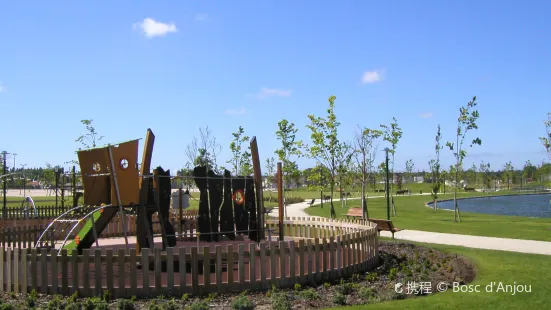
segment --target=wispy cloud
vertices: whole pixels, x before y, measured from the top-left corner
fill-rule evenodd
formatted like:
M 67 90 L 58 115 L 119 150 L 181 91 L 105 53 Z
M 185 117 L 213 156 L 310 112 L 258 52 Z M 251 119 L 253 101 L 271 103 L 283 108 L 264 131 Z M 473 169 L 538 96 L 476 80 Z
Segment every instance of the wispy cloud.
M 0 93 L 5 92 L 7 89 L 0 81 Z
M 170 33 L 174 33 L 178 31 L 177 26 L 173 23 L 165 23 L 156 21 L 152 18 L 146 18 L 142 21 L 133 24 L 133 29 L 141 32 L 148 38 L 164 36 Z
M 420 117 L 423 118 L 430 118 L 434 115 L 430 112 L 428 112 L 420 114 Z
M 365 71 L 362 76 L 361 81 L 364 84 L 374 83 L 383 80 L 383 70 L 375 70 L 371 71 Z
M 196 14 L 195 16 L 195 20 L 198 21 L 211 21 L 211 19 L 208 14 L 204 13 L 199 13 L 201 14 Z
M 232 115 L 236 116 L 240 115 L 244 115 L 248 113 L 246 109 L 243 107 L 242 107 L 238 109 L 226 109 L 224 112 L 224 114 L 228 115 Z
M 292 90 L 279 89 L 273 88 L 269 88 L 263 87 L 260 91 L 256 96 L 261 99 L 271 97 L 287 97 L 291 96 L 292 92 Z

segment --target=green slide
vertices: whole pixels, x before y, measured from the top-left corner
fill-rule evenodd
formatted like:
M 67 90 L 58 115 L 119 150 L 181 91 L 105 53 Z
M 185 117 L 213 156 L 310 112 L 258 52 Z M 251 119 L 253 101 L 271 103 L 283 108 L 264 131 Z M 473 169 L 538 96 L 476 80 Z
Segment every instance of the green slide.
M 96 240 L 94 236 L 94 231 L 91 227 L 95 226 L 96 234 L 99 236 L 119 210 L 118 207 L 108 207 L 97 211 L 93 213 L 87 221 L 85 225 L 79 232 L 75 238 L 69 243 L 64 246 L 64 249 L 71 251 L 76 248 L 81 254 L 82 249 L 86 249 L 91 247 Z M 77 245 L 76 239 L 80 240 Z

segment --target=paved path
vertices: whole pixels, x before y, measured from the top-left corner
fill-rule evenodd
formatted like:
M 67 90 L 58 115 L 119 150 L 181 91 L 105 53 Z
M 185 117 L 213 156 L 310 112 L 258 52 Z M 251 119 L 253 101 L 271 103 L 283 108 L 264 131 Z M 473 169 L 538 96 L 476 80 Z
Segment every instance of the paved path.
M 536 254 L 551 255 L 551 242 L 527 240 L 490 237 L 443 233 L 431 232 L 405 229 L 399 232 L 395 233 L 395 239 L 405 240 L 419 242 L 459 246 L 483 249 L 508 251 L 524 253 L 531 253 Z M 306 202 L 292 204 L 287 206 L 287 217 L 310 217 L 304 210 L 310 206 Z M 383 231 L 380 236 L 391 237 L 392 233 Z M 273 210 L 272 215 L 276 217 L 279 215 L 277 208 Z M 334 200 L 336 208 L 340 207 L 340 200 Z M 384 198 L 384 196 L 372 196 L 368 199 L 380 198 Z M 360 199 L 358 198 L 348 198 L 351 199 Z M 429 194 L 420 194 L 423 195 L 431 195 Z

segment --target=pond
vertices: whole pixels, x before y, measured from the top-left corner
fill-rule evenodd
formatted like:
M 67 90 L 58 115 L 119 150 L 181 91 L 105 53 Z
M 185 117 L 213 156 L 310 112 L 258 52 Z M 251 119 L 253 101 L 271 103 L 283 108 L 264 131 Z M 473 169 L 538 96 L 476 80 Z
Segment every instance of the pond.
M 460 211 L 466 212 L 483 213 L 488 214 L 505 215 L 529 217 L 551 218 L 551 194 L 539 194 L 537 195 L 516 195 L 489 197 L 462 199 L 458 200 Z M 438 203 L 438 208 L 442 209 L 453 210 L 453 200 L 443 201 Z

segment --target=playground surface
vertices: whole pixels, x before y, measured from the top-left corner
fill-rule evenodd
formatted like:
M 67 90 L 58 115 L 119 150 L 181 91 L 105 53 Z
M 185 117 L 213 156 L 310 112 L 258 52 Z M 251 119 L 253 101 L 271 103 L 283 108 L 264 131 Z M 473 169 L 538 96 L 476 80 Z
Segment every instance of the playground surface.
M 459 234 L 443 233 L 404 229 L 394 234 L 395 239 L 427 243 L 460 246 L 471 248 L 494 250 L 509 251 L 513 252 L 551 255 L 551 242 L 519 239 L 476 236 Z M 311 206 L 306 201 L 301 203 L 291 204 L 287 206 L 287 217 L 312 217 L 303 210 Z M 380 236 L 387 237 L 392 237 L 392 233 L 383 231 Z M 272 211 L 271 216 L 278 217 L 278 210 L 277 208 Z M 372 196 L 368 199 L 379 198 L 384 198 L 384 196 Z M 333 199 L 337 202 L 340 204 L 340 199 Z M 429 194 L 411 194 L 414 195 L 431 195 Z M 360 198 L 347 198 L 351 200 Z M 314 206 L 318 204 L 316 199 Z

